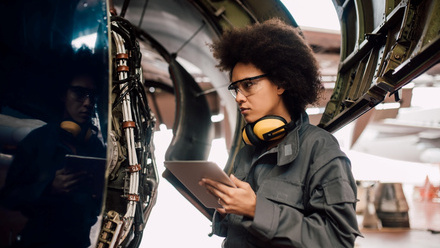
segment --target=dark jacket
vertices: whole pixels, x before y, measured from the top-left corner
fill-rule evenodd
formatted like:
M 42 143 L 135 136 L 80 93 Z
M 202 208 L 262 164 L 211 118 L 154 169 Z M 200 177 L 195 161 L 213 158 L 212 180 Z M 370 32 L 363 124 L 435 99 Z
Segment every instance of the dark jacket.
M 255 216 L 253 219 L 239 215 L 229 214 L 223 219 L 217 212 L 214 216 L 213 229 L 215 234 L 226 237 L 223 246 L 244 248 L 253 247 L 353 247 L 355 238 L 360 235 L 357 222 L 355 209 L 356 199 L 356 184 L 351 172 L 350 161 L 340 149 L 338 142 L 333 136 L 324 130 L 309 124 L 307 113 L 303 113 L 301 119 L 296 122 L 296 127 L 275 147 L 267 151 L 256 147 L 247 145 L 239 153 L 235 161 L 233 174 L 239 179 L 248 182 L 256 193 L 257 197 Z
M 62 169 L 65 164 L 65 155 L 74 153 L 78 155 L 98 157 L 105 157 L 105 149 L 101 141 L 94 134 L 87 140 L 78 140 L 65 130 L 61 129 L 58 123 L 52 123 L 34 130 L 21 141 L 7 175 L 4 187 L 0 193 L 1 204 L 10 209 L 21 211 L 28 219 L 26 226 L 20 235 L 21 237 L 20 247 L 86 247 L 90 244 L 89 239 L 90 228 L 96 221 L 101 209 L 102 196 L 91 196 L 83 192 L 63 195 L 55 195 L 51 193 L 51 186 L 57 170 Z M 76 148 L 74 152 L 66 143 L 72 144 Z

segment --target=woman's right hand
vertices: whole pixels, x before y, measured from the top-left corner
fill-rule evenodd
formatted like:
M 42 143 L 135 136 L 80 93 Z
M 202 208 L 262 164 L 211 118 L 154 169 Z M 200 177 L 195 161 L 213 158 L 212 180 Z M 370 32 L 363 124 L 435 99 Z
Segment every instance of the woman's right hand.
M 86 180 L 85 172 L 70 172 L 63 168 L 64 169 L 57 170 L 55 176 L 55 177 L 52 183 L 52 188 L 51 193 L 54 194 L 67 194 L 74 191 L 80 187 L 82 183 Z

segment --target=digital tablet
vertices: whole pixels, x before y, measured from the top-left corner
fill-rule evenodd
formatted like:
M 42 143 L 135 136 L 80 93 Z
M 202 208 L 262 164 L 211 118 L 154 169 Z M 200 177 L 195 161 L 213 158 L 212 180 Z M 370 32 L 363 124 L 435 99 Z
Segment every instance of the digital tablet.
M 222 206 L 218 203 L 218 199 L 207 191 L 206 187 L 199 185 L 199 181 L 203 178 L 208 178 L 222 183 L 231 187 L 236 187 L 234 183 L 230 179 L 226 173 L 215 163 L 210 161 L 204 161 L 196 160 L 194 161 L 165 161 L 164 166 L 200 201 L 205 207 L 210 208 L 221 208 Z
M 88 193 L 94 195 L 102 195 L 103 193 L 105 181 L 106 159 L 104 158 L 93 157 L 87 156 L 83 156 L 67 154 L 65 155 L 66 163 L 65 168 L 69 173 L 84 172 L 84 177 L 88 177 L 81 186 L 81 192 Z

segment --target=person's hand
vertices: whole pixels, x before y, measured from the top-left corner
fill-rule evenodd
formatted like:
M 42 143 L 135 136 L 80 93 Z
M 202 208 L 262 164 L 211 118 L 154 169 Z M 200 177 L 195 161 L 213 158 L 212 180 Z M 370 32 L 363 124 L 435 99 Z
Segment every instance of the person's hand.
M 230 176 L 231 179 L 238 188 L 231 187 L 219 182 L 206 178 L 202 179 L 199 184 L 205 186 L 209 192 L 215 196 L 218 200 L 219 204 L 221 204 L 223 208 L 218 208 L 217 211 L 223 215 L 229 213 L 247 216 L 253 218 L 255 213 L 256 203 L 256 194 L 248 183 L 238 179 L 233 175 Z
M 68 171 L 64 168 L 56 171 L 55 177 L 52 183 L 52 194 L 66 194 L 71 192 L 77 190 L 86 179 L 85 172 L 77 172 L 73 173 Z

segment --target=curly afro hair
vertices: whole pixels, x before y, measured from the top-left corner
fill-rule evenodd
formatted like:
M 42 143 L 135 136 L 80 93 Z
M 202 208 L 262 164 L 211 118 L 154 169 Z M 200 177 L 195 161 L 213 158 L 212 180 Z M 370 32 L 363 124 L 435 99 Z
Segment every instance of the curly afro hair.
M 323 87 L 321 83 L 321 77 L 318 64 L 311 49 L 300 34 L 298 29 L 285 23 L 279 19 L 275 18 L 261 23 L 257 23 L 243 28 L 235 28 L 224 32 L 220 40 L 215 41 L 209 46 L 214 56 L 219 61 L 218 68 L 223 71 L 229 71 L 230 75 L 235 66 L 238 62 L 252 64 L 264 72 L 269 74 L 268 78 L 275 84 L 285 89 L 283 96 L 283 100 L 292 117 L 296 119 L 305 109 L 307 105 L 316 103 L 319 95 Z

